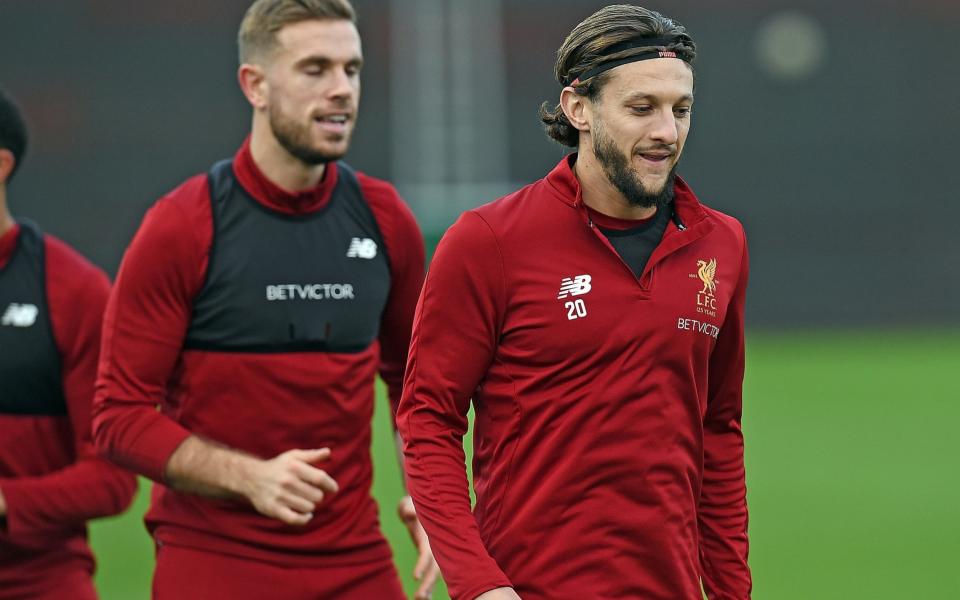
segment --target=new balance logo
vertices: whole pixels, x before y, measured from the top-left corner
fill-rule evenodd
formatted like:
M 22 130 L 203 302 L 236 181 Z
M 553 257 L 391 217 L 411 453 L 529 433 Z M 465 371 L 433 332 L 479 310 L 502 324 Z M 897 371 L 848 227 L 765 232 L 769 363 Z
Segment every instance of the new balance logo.
M 591 276 L 585 274 L 571 278 L 567 277 L 563 278 L 557 298 L 558 300 L 572 296 L 578 296 L 583 295 L 591 291 Z
M 7 308 L 0 320 L 0 325 L 4 326 L 23 327 L 29 327 L 35 324 L 38 314 L 38 310 L 37 306 L 30 304 L 25 304 L 11 303 Z
M 377 253 L 377 245 L 372 239 L 364 238 L 352 238 L 346 257 L 351 258 L 355 258 L 372 259 L 376 257 Z

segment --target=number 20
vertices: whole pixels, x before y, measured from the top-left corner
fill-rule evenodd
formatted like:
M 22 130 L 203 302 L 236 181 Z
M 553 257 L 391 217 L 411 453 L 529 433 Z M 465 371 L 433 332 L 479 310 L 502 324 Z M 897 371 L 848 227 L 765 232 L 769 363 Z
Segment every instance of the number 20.
M 581 298 L 574 301 L 569 301 L 565 303 L 565 307 L 567 310 L 567 317 L 569 321 L 587 316 L 587 313 L 584 301 Z

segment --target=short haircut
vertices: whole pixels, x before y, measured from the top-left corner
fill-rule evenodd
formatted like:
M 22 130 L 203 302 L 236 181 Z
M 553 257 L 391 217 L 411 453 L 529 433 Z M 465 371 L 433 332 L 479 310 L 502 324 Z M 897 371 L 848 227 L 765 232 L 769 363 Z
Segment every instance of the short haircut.
M 14 155 L 15 164 L 7 180 L 9 182 L 20 166 L 27 147 L 28 139 L 27 128 L 18 106 L 6 91 L 0 88 L 0 148 L 8 150 Z
M 246 13 L 239 29 L 238 38 L 239 59 L 241 63 L 249 63 L 265 57 L 277 47 L 277 33 L 286 26 L 304 21 L 315 20 L 348 20 L 356 25 L 356 14 L 349 0 L 255 0 Z
M 696 56 L 696 45 L 681 24 L 655 11 L 632 5 L 620 4 L 606 6 L 585 19 L 574 28 L 558 51 L 555 72 L 556 80 L 563 86 L 605 61 L 615 58 L 623 58 L 649 51 L 648 47 L 635 47 L 616 54 L 605 54 L 608 48 L 627 40 L 673 36 L 676 40 L 666 48 L 691 65 Z M 539 113 L 547 135 L 564 146 L 577 147 L 579 142 L 579 132 L 567 119 L 560 105 L 545 102 L 541 105 Z M 592 101 L 599 99 L 602 87 L 612 77 L 608 71 L 580 82 L 575 82 L 574 91 Z

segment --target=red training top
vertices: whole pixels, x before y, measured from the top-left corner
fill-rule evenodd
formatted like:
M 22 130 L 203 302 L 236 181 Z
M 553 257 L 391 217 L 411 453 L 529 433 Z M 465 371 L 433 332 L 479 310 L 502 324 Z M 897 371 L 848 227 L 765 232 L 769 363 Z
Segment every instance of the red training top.
M 711 599 L 746 599 L 750 592 L 741 417 L 741 392 L 744 363 L 743 313 L 748 266 L 744 232 L 737 220 L 701 205 L 683 181 L 677 179 L 675 210 L 685 230 L 671 222 L 638 279 L 587 215 L 571 165 L 572 155 L 541 180 L 502 199 L 465 213 L 445 234 L 434 255 L 417 310 L 398 425 L 405 444 L 408 484 L 453 598 L 470 600 L 493 587 L 512 585 L 524 600 L 641 598 L 645 600 L 700 600 L 700 579 Z M 471 515 L 462 444 L 471 397 L 475 411 L 474 450 L 475 511 Z
M 0 490 L 7 505 L 7 515 L 0 518 L 0 590 L 5 594 L 29 596 L 47 591 L 52 571 L 76 569 L 93 574 L 94 560 L 87 543 L 85 520 L 115 514 L 127 508 L 137 487 L 134 476 L 96 457 L 90 438 L 90 410 L 99 347 L 102 316 L 109 292 L 108 277 L 69 246 L 50 235 L 44 236 L 47 299 L 55 344 L 61 359 L 63 391 L 69 415 L 55 416 L 0 415 Z M 16 226 L 0 237 L 0 269 L 6 266 L 16 247 L 20 229 Z
M 260 515 L 248 504 L 176 492 L 157 484 L 146 522 L 157 542 L 287 564 L 304 564 L 377 561 L 390 556 L 389 548 L 379 531 L 376 505 L 370 496 L 372 470 L 369 453 L 375 376 L 378 371 L 386 382 L 394 407 L 399 399 L 413 313 L 424 270 L 423 240 L 412 214 L 389 183 L 358 173 L 361 189 L 377 221 L 388 251 L 391 281 L 389 300 L 382 317 L 378 341 L 359 353 L 294 352 L 266 354 L 184 350 L 182 344 L 191 319 L 193 301 L 204 284 L 213 229 L 207 175 L 195 176 L 159 200 L 149 211 L 125 255 L 106 311 L 102 352 L 94 411 L 94 437 L 99 449 L 114 460 L 162 483 L 168 457 L 192 432 L 266 459 L 294 448 L 332 447 L 332 459 L 322 465 L 340 485 L 340 491 L 323 502 L 307 527 L 293 527 Z M 297 193 L 286 192 L 268 180 L 254 163 L 247 140 L 235 156 L 233 169 L 242 187 L 266 208 L 292 215 L 310 214 L 326 206 L 337 179 L 337 165 L 330 162 L 318 187 Z

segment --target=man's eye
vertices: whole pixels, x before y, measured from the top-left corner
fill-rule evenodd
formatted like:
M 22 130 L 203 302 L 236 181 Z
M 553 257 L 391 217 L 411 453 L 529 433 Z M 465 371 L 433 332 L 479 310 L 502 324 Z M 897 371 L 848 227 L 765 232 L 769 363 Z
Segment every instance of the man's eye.
M 652 111 L 652 107 L 648 105 L 644 105 L 642 106 L 636 106 L 632 107 L 632 111 L 639 114 L 646 114 Z
M 675 114 L 679 117 L 685 117 L 690 115 L 693 109 L 689 107 L 681 107 L 676 109 L 675 110 Z

